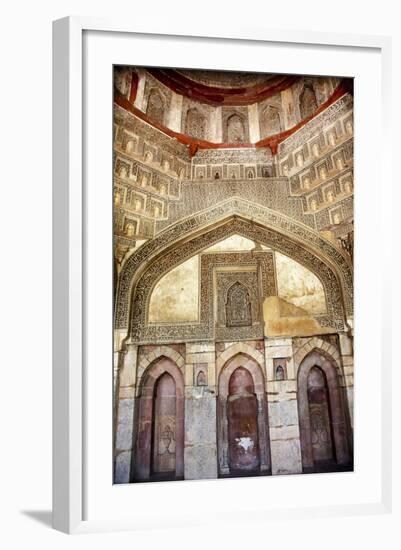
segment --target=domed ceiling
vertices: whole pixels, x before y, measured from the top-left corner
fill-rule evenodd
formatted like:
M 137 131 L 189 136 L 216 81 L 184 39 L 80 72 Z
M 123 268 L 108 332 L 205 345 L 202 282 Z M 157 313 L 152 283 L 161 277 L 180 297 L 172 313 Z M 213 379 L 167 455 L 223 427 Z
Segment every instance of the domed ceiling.
M 196 70 L 188 69 L 173 69 L 149 68 L 148 72 L 159 81 L 177 93 L 195 100 L 215 106 L 224 105 L 247 105 L 264 100 L 286 89 L 299 80 L 297 75 L 287 75 L 217 71 Z
M 278 75 L 273 74 L 253 73 L 236 72 L 203 70 L 183 69 L 175 69 L 176 72 L 200 84 L 217 87 L 230 88 L 238 88 L 251 86 L 277 78 Z
M 336 77 L 304 76 L 272 73 L 249 73 L 178 68 L 159 68 L 151 67 L 137 68 L 122 66 L 115 70 L 116 103 L 169 136 L 188 146 L 192 156 L 198 149 L 252 147 L 269 148 L 274 155 L 277 151 L 278 144 L 346 93 L 352 93 L 352 79 L 343 79 Z

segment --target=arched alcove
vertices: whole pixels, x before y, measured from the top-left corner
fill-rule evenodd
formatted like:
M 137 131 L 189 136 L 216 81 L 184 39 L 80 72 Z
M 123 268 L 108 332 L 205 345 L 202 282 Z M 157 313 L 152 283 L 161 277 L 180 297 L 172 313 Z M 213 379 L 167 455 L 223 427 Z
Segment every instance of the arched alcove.
M 151 473 L 155 475 L 162 474 L 171 475 L 175 477 L 176 463 L 176 388 L 174 379 L 167 371 L 160 376 L 155 385 L 154 396 L 154 408 L 152 422 L 152 428 Z
M 286 376 L 285 367 L 281 365 L 278 365 L 275 370 L 275 377 L 276 381 L 282 381 L 286 379 Z
M 333 461 L 335 457 L 334 453 L 332 421 L 330 410 L 329 390 L 326 377 L 324 371 L 319 367 L 315 366 L 310 369 L 307 380 L 307 389 L 311 435 L 312 455 L 315 464 L 320 463 Z
M 197 375 L 196 381 L 196 385 L 199 386 L 207 386 L 207 380 L 205 372 L 202 370 L 200 370 Z
M 235 113 L 227 118 L 226 124 L 226 128 L 227 142 L 230 143 L 244 143 L 246 140 L 246 130 L 245 123 L 242 117 L 239 114 Z
M 193 137 L 200 139 L 205 139 L 207 127 L 206 120 L 205 116 L 199 112 L 197 108 L 189 108 L 186 115 L 185 126 L 185 133 Z
M 345 407 L 346 400 L 339 382 L 339 377 L 335 361 L 322 354 L 317 350 L 312 350 L 302 361 L 298 371 L 298 405 L 301 443 L 302 463 L 304 471 L 323 471 L 351 465 L 352 461 L 352 455 L 349 443 L 350 436 Z
M 258 404 L 252 377 L 249 371 L 243 367 L 238 367 L 231 375 L 229 382 L 229 393 L 227 401 L 228 437 L 228 463 L 231 473 L 246 471 L 252 471 L 257 472 L 260 465 L 260 456 L 258 432 Z
M 237 216 L 229 218 L 218 225 L 207 228 L 190 238 L 186 237 L 189 227 L 192 232 L 197 228 L 191 219 L 168 229 L 152 241 L 142 246 L 137 253 L 132 254 L 124 265 L 121 275 L 117 300 L 117 323 L 127 323 L 129 308 L 132 314 L 131 334 L 133 337 L 139 324 L 144 327 L 149 296 L 157 281 L 166 273 L 198 252 L 234 234 L 238 234 L 246 238 L 274 248 L 291 257 L 312 271 L 322 282 L 327 298 L 327 314 L 337 323 L 341 323 L 344 318 L 343 291 L 345 292 L 346 304 L 352 308 L 352 276 L 346 261 L 336 249 L 331 254 L 333 260 L 341 262 L 338 268 L 338 275 L 334 272 L 330 262 L 322 261 L 320 254 L 324 251 L 328 253 L 326 257 L 330 258 L 332 245 L 324 240 L 321 244 L 321 252 L 314 253 L 299 240 L 280 233 L 276 230 Z M 180 230 L 180 224 L 184 226 L 181 232 L 182 241 L 177 239 Z M 170 232 L 172 238 L 177 240 L 172 248 L 170 241 Z M 344 285 L 342 290 L 338 277 L 341 277 Z M 127 301 L 132 288 L 131 302 Z M 163 249 L 170 245 L 170 249 L 163 253 Z M 161 253 L 159 257 L 155 252 L 159 249 Z M 317 239 L 311 236 L 310 243 Z
M 162 125 L 164 121 L 165 107 L 165 103 L 163 98 L 159 92 L 155 89 L 150 91 L 148 98 L 147 106 L 146 111 L 146 115 L 153 121 Z
M 301 119 L 307 118 L 313 115 L 317 109 L 317 102 L 316 95 L 313 88 L 311 84 L 306 84 L 303 89 L 300 95 L 299 100 L 299 107 L 300 111 Z
M 138 405 L 138 418 L 136 434 L 136 454 L 134 458 L 134 479 L 139 481 L 153 479 L 178 479 L 183 477 L 184 469 L 184 384 L 181 371 L 171 359 L 164 357 L 160 357 L 151 364 L 142 377 Z
M 262 138 L 275 134 L 280 133 L 282 130 L 280 115 L 278 108 L 270 105 L 267 105 L 263 110 L 260 115 L 260 129 Z
M 228 359 L 221 371 L 219 376 L 218 411 L 217 410 L 219 470 L 220 475 L 240 476 L 242 471 L 256 473 L 269 471 L 271 467 L 270 462 L 270 454 L 267 405 L 265 391 L 265 382 L 261 367 L 252 357 L 240 352 Z

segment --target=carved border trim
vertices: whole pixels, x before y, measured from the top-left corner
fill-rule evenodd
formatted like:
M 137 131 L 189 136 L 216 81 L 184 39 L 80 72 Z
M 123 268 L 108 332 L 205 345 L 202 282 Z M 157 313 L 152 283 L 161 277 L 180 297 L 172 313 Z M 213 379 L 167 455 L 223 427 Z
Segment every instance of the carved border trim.
M 115 320 L 115 328 L 127 328 L 130 299 L 135 283 L 150 262 L 173 245 L 184 247 L 188 247 L 188 243 L 196 242 L 197 237 L 190 241 L 178 243 L 179 239 L 189 238 L 196 232 L 222 220 L 231 225 L 216 236 L 214 243 L 231 234 L 244 231 L 243 235 L 252 234 L 252 239 L 267 245 L 295 259 L 314 273 L 322 280 L 320 267 L 328 268 L 332 279 L 337 280 L 336 274 L 340 278 L 346 312 L 352 315 L 353 309 L 353 292 L 352 269 L 349 259 L 329 242 L 309 228 L 265 207 L 258 206 L 238 198 L 232 198 L 225 202 L 177 223 L 143 245 L 127 259 L 121 271 L 117 293 Z M 211 232 L 209 231 L 205 240 L 204 247 L 211 246 Z M 247 220 L 252 219 L 263 225 L 262 227 Z M 232 220 L 238 220 L 235 229 L 232 225 Z M 236 218 L 236 213 L 249 219 Z M 194 254 L 193 246 L 189 246 L 191 250 L 190 256 Z M 249 229 L 249 224 L 255 226 L 253 231 Z
M 321 281 L 325 290 L 327 302 L 327 313 L 331 320 L 331 326 L 335 326 L 339 331 L 344 329 L 344 315 L 340 283 L 332 269 L 316 256 L 284 236 L 270 229 L 259 226 L 255 223 L 237 218 L 233 218 L 228 223 L 216 227 L 210 231 L 178 245 L 150 264 L 142 274 L 136 286 L 132 304 L 131 313 L 130 336 L 135 341 L 180 341 L 194 339 L 209 339 L 214 337 L 209 326 L 213 326 L 213 312 L 209 312 L 207 319 L 207 309 L 201 307 L 201 316 L 200 323 L 195 325 L 145 326 L 147 302 L 149 294 L 160 276 L 193 255 L 232 234 L 240 234 L 252 240 L 272 247 L 291 257 L 311 270 Z M 201 272 L 201 281 L 209 281 L 209 286 L 201 285 L 201 303 L 207 303 L 213 293 L 213 288 L 211 284 L 211 276 Z M 160 265 L 164 267 L 160 273 Z
M 197 247 L 204 248 L 211 245 L 212 241 L 218 242 L 227 230 L 227 226 L 221 226 L 220 231 L 214 231 L 214 235 L 207 234 L 198 239 L 192 248 L 185 248 L 175 250 L 164 256 L 162 261 L 163 271 L 160 271 L 159 263 L 153 264 L 139 281 L 137 286 L 132 309 L 130 335 L 135 341 L 148 342 L 167 342 L 198 339 L 215 340 L 214 297 L 213 272 L 217 267 L 238 266 L 253 266 L 257 268 L 261 265 L 262 277 L 262 287 L 265 295 L 277 295 L 277 290 L 273 255 L 271 251 L 208 253 L 201 256 L 200 266 L 200 319 L 198 323 L 165 324 L 147 324 L 147 314 L 152 292 L 158 281 L 169 271 L 197 252 Z M 263 331 L 260 325 L 249 327 L 237 327 L 237 331 L 230 328 L 228 338 L 250 339 L 263 337 Z

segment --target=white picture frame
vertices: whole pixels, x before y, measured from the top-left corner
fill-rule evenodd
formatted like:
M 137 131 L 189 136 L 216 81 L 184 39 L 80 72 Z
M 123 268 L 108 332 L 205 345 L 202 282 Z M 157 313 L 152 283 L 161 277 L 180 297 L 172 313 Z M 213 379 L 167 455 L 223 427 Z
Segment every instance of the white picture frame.
M 380 235 L 392 232 L 383 207 L 378 211 L 377 236 L 371 235 L 364 211 L 370 212 L 377 197 L 391 196 L 391 175 L 383 153 L 389 129 L 390 113 L 389 93 L 391 82 L 390 68 L 391 40 L 385 37 L 285 31 L 257 28 L 208 31 L 192 28 L 189 34 L 178 24 L 169 23 L 168 29 L 148 28 L 139 22 L 133 23 L 77 17 L 71 17 L 54 22 L 53 47 L 53 125 L 54 133 L 53 166 L 53 437 L 53 528 L 69 533 L 108 530 L 145 528 L 153 524 L 146 507 L 156 500 L 164 501 L 169 493 L 175 493 L 175 498 L 192 502 L 175 522 L 168 516 L 164 525 L 196 525 L 199 511 L 195 499 L 205 506 L 206 493 L 217 495 L 223 490 L 229 500 L 234 483 L 253 489 L 259 480 L 224 480 L 224 488 L 219 481 L 186 482 L 172 488 L 172 484 L 114 487 L 110 511 L 100 506 L 95 515 L 87 514 L 90 500 L 108 501 L 106 493 L 93 493 L 93 478 L 107 485 L 111 479 L 111 439 L 109 455 L 98 459 L 103 464 L 110 460 L 110 478 L 98 472 L 93 459 L 97 442 L 93 430 L 91 407 L 96 407 L 90 368 L 93 342 L 92 325 L 87 323 L 93 314 L 90 273 L 95 272 L 98 259 L 91 254 L 94 231 L 99 231 L 99 241 L 109 248 L 111 241 L 110 223 L 101 224 L 102 215 L 107 215 L 107 190 L 100 190 L 101 197 L 94 198 L 93 192 L 84 185 L 94 155 L 87 147 L 86 110 L 88 106 L 85 88 L 92 77 L 87 64 L 99 58 L 105 39 L 117 63 L 177 66 L 176 59 L 156 61 L 169 53 L 157 48 L 149 49 L 147 59 L 142 62 L 129 56 L 123 42 L 132 39 L 179 44 L 204 46 L 205 68 L 248 69 L 238 60 L 243 47 L 264 47 L 287 48 L 286 57 L 297 48 L 315 58 L 316 74 L 321 74 L 322 55 L 318 48 L 326 48 L 326 52 L 337 49 L 350 56 L 363 52 L 373 53 L 380 80 L 372 96 L 373 119 L 383 137 L 379 141 L 375 177 L 381 181 L 374 199 L 364 190 L 356 201 L 357 232 L 359 223 L 360 265 L 369 269 L 369 259 L 363 244 L 365 236 L 380 244 Z M 348 499 L 339 495 L 337 500 L 315 506 L 295 500 L 295 505 L 288 507 L 285 498 L 275 506 L 268 506 L 270 518 L 311 517 L 322 512 L 335 516 L 369 513 L 388 513 L 391 509 L 391 433 L 385 426 L 391 426 L 391 349 L 384 341 L 385 330 L 389 333 L 389 316 L 384 315 L 385 302 L 379 295 L 371 306 L 380 320 L 374 327 L 381 335 L 369 362 L 378 359 L 380 374 L 377 410 L 380 417 L 374 429 L 379 450 L 374 465 L 374 497 L 367 492 L 359 498 L 354 493 Z M 312 492 L 318 483 L 325 483 L 324 476 L 293 476 L 293 480 L 268 479 L 275 487 L 280 481 L 287 496 L 291 484 L 299 488 L 309 484 Z M 388 245 L 383 251 L 383 267 L 370 272 L 374 287 L 379 293 L 387 284 L 390 271 L 390 253 Z M 127 490 L 138 491 L 131 505 L 137 507 L 138 515 L 120 516 L 110 513 L 116 501 L 126 499 Z M 256 511 L 263 522 L 265 509 L 261 501 L 247 510 L 231 508 L 232 522 Z M 207 45 L 214 44 L 216 51 L 224 47 L 235 48 L 236 55 L 219 66 L 219 54 L 213 60 Z M 356 131 L 356 149 L 363 151 L 372 150 L 374 137 L 360 134 Z M 356 152 L 356 176 L 369 182 L 372 175 L 366 172 Z M 110 352 L 110 367 L 103 384 L 99 383 L 99 394 L 105 389 L 109 380 L 111 397 L 112 373 Z M 356 390 L 356 410 L 363 400 L 362 383 Z M 112 125 L 107 111 L 98 126 L 102 129 Z M 347 76 L 353 76 L 349 67 L 341 71 L 341 60 L 336 69 Z M 107 436 L 102 436 L 100 448 L 107 449 Z M 100 93 L 94 102 L 101 107 L 104 97 Z M 99 150 L 109 142 L 111 156 L 111 138 L 106 136 Z M 263 71 L 260 61 L 255 60 L 252 67 Z M 111 417 L 112 411 L 105 406 L 104 414 Z M 356 111 L 356 126 L 363 121 Z M 106 277 L 102 282 L 104 289 L 111 280 Z M 367 290 L 360 280 L 359 293 Z M 107 330 L 107 321 L 97 334 Z M 93 209 L 93 201 L 97 201 L 97 215 Z M 202 67 L 199 59 L 191 66 Z M 101 78 L 108 76 L 102 68 Z M 363 310 L 359 316 L 363 323 Z

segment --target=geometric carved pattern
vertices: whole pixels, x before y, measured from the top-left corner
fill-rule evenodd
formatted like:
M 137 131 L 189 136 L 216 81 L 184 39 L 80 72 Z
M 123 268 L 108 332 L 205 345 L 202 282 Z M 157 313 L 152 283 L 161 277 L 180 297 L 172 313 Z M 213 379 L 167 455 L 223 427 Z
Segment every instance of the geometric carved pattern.
M 200 139 L 205 139 L 206 135 L 207 125 L 205 116 L 201 113 L 195 108 L 192 108 L 187 111 L 185 126 L 185 133 L 193 137 Z
M 225 304 L 223 311 L 226 315 L 225 322 L 225 326 L 229 327 L 244 326 L 250 326 L 257 313 L 254 306 L 254 313 L 252 316 L 252 308 L 251 295 L 255 294 L 258 299 L 257 288 L 257 282 L 256 273 L 232 273 L 228 274 L 219 274 L 218 281 L 218 294 L 222 293 Z M 239 281 L 245 278 L 249 280 L 249 285 Z M 223 291 L 224 286 L 228 286 L 228 290 Z M 218 314 L 222 312 L 218 308 Z M 234 279 L 234 282 L 229 279 Z M 252 278 L 254 281 L 252 284 Z
M 249 290 L 237 280 L 229 289 L 227 294 L 226 311 L 226 321 L 227 327 L 240 326 L 250 326 L 252 322 L 251 301 L 250 303 Z
M 140 136 L 139 142 L 138 152 L 142 153 L 146 142 L 152 143 L 159 151 L 158 156 L 167 153 L 176 157 L 185 162 L 190 162 L 188 147 L 164 134 L 152 126 L 143 121 L 130 112 L 115 104 L 114 107 L 114 121 L 118 128 L 123 128 L 128 132 L 135 135 Z M 122 146 L 123 135 L 116 135 L 116 147 Z
M 277 296 L 277 287 L 273 254 L 269 251 L 253 251 L 251 252 L 242 252 L 207 254 L 201 255 L 201 274 L 209 279 L 209 286 L 213 293 L 212 299 L 217 303 L 217 319 L 212 319 L 215 329 L 214 338 L 219 341 L 253 339 L 263 338 L 263 325 L 261 321 L 261 304 L 266 296 Z M 229 292 L 237 282 L 249 293 L 250 318 L 248 322 L 236 323 L 228 319 Z M 239 271 L 245 267 L 254 267 L 254 271 Z M 218 271 L 222 268 L 232 267 L 234 271 Z M 214 274 L 216 272 L 216 289 L 213 284 Z M 209 297 L 209 307 L 212 312 L 212 301 Z M 247 317 L 242 321 L 248 321 Z
M 237 197 L 251 202 L 256 206 L 267 207 L 315 229 L 315 223 L 314 216 L 304 211 L 301 197 L 290 197 L 290 190 L 288 178 L 252 179 L 241 179 L 225 180 L 220 178 L 217 186 L 215 181 L 199 181 L 183 182 L 179 201 L 170 204 L 168 219 L 156 221 L 156 234 L 174 223 L 199 211 L 201 205 L 202 209 L 210 208 L 222 201 L 232 197 Z
M 137 305 L 144 308 L 146 304 L 142 304 L 137 295 L 144 292 L 144 286 L 140 279 L 151 278 L 153 271 L 160 275 L 160 262 L 155 266 L 151 260 L 163 256 L 163 266 L 168 270 L 229 235 L 239 234 L 276 250 L 292 258 L 311 271 L 320 279 L 323 284 L 328 303 L 328 316 L 335 326 L 343 327 L 344 309 L 351 315 L 353 310 L 353 297 L 352 270 L 349 259 L 340 251 L 314 231 L 266 208 L 256 206 L 245 201 L 233 198 L 208 210 L 177 223 L 164 231 L 152 240 L 145 243 L 129 257 L 122 268 L 117 295 L 115 320 L 116 328 L 128 328 L 128 315 L 133 299 Z M 210 229 L 210 225 L 220 220 L 227 220 L 223 225 Z M 199 235 L 182 243 L 177 242 L 195 232 Z M 173 251 L 165 252 L 173 243 L 176 243 Z M 164 263 L 168 260 L 169 266 Z M 198 233 L 203 229 L 203 234 Z
M 233 144 L 249 142 L 249 128 L 247 108 L 239 107 L 233 108 L 223 107 L 222 113 L 223 133 L 223 141 L 226 143 L 231 143 Z
M 202 318 L 202 306 L 201 310 L 201 322 L 195 325 L 167 326 L 145 326 L 146 314 L 149 297 L 149 292 L 164 273 L 170 270 L 195 254 L 230 235 L 239 234 L 247 238 L 278 250 L 294 259 L 315 273 L 322 282 L 327 299 L 327 323 L 339 330 L 344 330 L 344 313 L 341 288 L 337 277 L 330 267 L 326 264 L 316 255 L 285 236 L 265 227 L 261 227 L 250 221 L 233 218 L 226 223 L 183 243 L 178 243 L 173 249 L 166 252 L 159 258 L 146 266 L 136 284 L 132 298 L 130 335 L 134 341 L 182 341 L 194 339 L 213 337 L 213 311 L 209 311 L 208 319 Z M 209 281 L 209 290 L 205 285 L 201 285 L 201 303 L 205 300 L 209 300 L 213 293 L 213 286 Z M 201 280 L 211 280 L 202 271 L 205 267 L 202 257 Z M 121 283 L 124 279 L 124 270 L 123 268 L 118 295 L 121 300 Z M 117 301 L 117 309 L 125 304 Z M 133 259 L 135 252 L 127 261 L 126 265 Z M 157 238 L 148 244 L 154 245 Z M 147 246 L 147 242 L 138 252 Z M 128 297 L 129 284 L 126 288 Z M 205 254 L 205 258 L 213 255 Z M 117 314 L 124 310 L 118 309 Z M 161 264 L 164 271 L 160 271 Z M 140 265 L 144 266 L 141 260 Z
M 148 324 L 146 314 L 148 310 L 151 291 L 156 283 L 165 272 L 171 269 L 169 260 L 177 261 L 175 256 L 171 255 L 163 260 L 163 272 L 160 271 L 160 266 L 156 266 L 147 277 L 139 281 L 132 309 L 132 318 L 130 334 L 134 341 L 143 342 L 157 341 L 162 342 L 185 341 L 201 339 L 237 340 L 257 338 L 263 338 L 263 326 L 260 322 L 250 326 L 240 326 L 236 327 L 216 326 L 213 307 L 216 291 L 214 287 L 214 271 L 219 268 L 230 266 L 240 266 L 253 267 L 262 273 L 261 282 L 263 297 L 277 294 L 274 266 L 273 254 L 268 251 L 255 252 L 209 253 L 201 255 L 200 278 L 201 282 L 200 295 L 200 321 L 196 323 L 175 325 L 160 325 Z M 254 312 L 257 311 L 257 297 L 254 290 L 253 295 L 253 304 Z M 218 310 L 226 308 L 224 303 L 218 301 Z M 220 301 L 221 296 L 217 289 L 217 296 Z
M 161 95 L 157 90 L 151 90 L 150 95 L 149 93 L 146 113 L 148 117 L 159 124 L 163 124 L 164 118 L 165 109 L 163 97 Z
M 258 290 L 258 284 L 257 271 L 252 272 L 239 272 L 217 273 L 217 322 L 215 330 L 216 340 L 233 340 L 237 338 L 243 339 L 263 337 L 263 328 L 260 317 L 260 305 L 263 300 L 260 296 Z
M 344 113 L 351 109 L 353 101 L 352 96 L 347 94 L 331 105 L 321 113 L 308 122 L 308 124 L 302 127 L 299 131 L 294 133 L 279 145 L 279 153 L 282 154 L 290 152 L 304 144 L 320 131 L 323 131 L 325 127 L 336 121 L 340 114 Z

